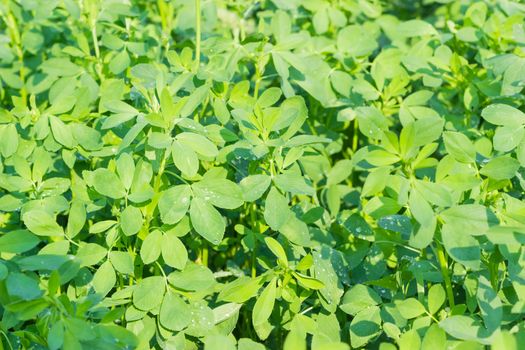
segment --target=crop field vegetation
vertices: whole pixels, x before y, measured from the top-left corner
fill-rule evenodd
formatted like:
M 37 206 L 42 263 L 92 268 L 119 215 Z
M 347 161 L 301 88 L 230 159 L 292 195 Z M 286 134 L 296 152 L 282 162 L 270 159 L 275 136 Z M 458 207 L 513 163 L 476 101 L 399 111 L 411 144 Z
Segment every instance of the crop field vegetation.
M 352 349 L 405 350 L 520 350 L 525 342 L 525 0 L 0 0 L 0 350 L 117 350 L 121 349 L 214 350 L 348 350 Z

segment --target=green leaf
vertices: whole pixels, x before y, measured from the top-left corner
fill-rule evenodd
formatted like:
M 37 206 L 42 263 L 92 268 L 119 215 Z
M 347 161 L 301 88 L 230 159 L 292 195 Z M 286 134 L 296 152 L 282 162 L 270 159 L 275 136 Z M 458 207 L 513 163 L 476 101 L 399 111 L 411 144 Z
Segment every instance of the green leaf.
M 199 161 L 197 155 L 192 148 L 188 146 L 177 141 L 173 141 L 171 148 L 171 152 L 174 164 L 183 174 L 191 178 L 196 175 L 199 168 Z
M 286 99 L 280 106 L 279 111 L 278 117 L 272 125 L 265 125 L 265 127 L 273 131 L 281 130 L 288 127 L 291 128 L 296 124 L 300 127 L 307 115 L 307 110 L 304 99 L 299 96 L 295 96 Z
M 85 125 L 81 124 L 72 124 L 72 130 L 74 137 L 79 144 L 85 149 L 91 151 L 98 150 L 102 148 L 103 144 L 100 133 L 96 130 Z
M 214 110 L 214 112 L 217 118 L 223 125 L 227 123 L 231 117 L 230 113 L 227 107 L 225 101 L 219 98 L 215 98 L 212 103 Z
M 181 220 L 184 217 L 188 210 L 190 205 L 191 189 L 189 185 L 179 185 L 170 188 L 162 192 L 158 202 L 158 206 L 162 221 L 167 224 L 175 224 Z
M 161 93 L 160 97 L 160 101 L 161 109 L 163 117 L 166 121 L 172 121 L 177 115 L 177 108 L 176 108 L 169 90 L 166 88 L 164 88 Z
M 130 64 L 130 59 L 128 54 L 126 50 L 122 50 L 122 51 L 115 55 L 110 61 L 108 66 L 111 72 L 115 74 L 119 74 L 125 70 Z
M 362 239 L 372 239 L 374 234 L 372 229 L 368 223 L 359 215 L 359 214 L 355 213 L 348 217 L 343 224 L 344 227 L 354 235 Z
M 445 187 L 444 185 L 436 183 L 426 181 L 416 180 L 414 188 L 425 199 L 432 204 L 443 207 L 447 207 L 452 205 L 452 199 L 450 194 L 450 190 Z
M 17 150 L 19 143 L 18 132 L 14 123 L 6 125 L 0 125 L 0 152 L 3 156 L 7 158 L 14 154 Z
M 480 342 L 484 344 L 489 344 L 488 339 L 483 339 L 488 337 L 487 332 L 478 320 L 470 316 L 460 315 L 453 315 L 441 321 L 439 325 L 444 331 L 450 335 L 455 338 L 463 340 L 472 340 Z
M 63 228 L 57 224 L 54 217 L 47 212 L 42 210 L 32 210 L 23 214 L 23 219 L 24 223 L 29 230 L 33 233 L 39 236 L 63 236 L 64 234 Z
M 525 114 L 516 108 L 505 104 L 493 104 L 488 106 L 482 110 L 481 115 L 484 119 L 490 123 L 495 125 L 508 126 L 518 127 L 525 124 Z
M 183 270 L 188 260 L 188 254 L 186 248 L 180 239 L 172 233 L 166 233 L 162 238 L 161 246 L 162 256 L 166 264 L 176 269 Z
M 126 195 L 126 191 L 122 183 L 116 174 L 108 170 L 109 169 L 100 168 L 93 171 L 93 185 L 96 191 L 101 194 L 114 199 L 118 199 L 123 197 Z
M 108 294 L 112 290 L 116 283 L 116 275 L 114 269 L 109 261 L 106 261 L 97 269 L 94 275 L 92 282 L 93 287 L 97 294 L 104 296 Z
M 369 308 L 358 312 L 352 320 L 350 324 L 350 342 L 352 347 L 356 348 L 364 346 L 380 332 L 380 325 L 381 321 L 380 314 L 380 309 L 376 306 L 372 306 Z
M 364 26 L 356 25 L 351 25 L 344 28 L 338 32 L 337 39 L 337 46 L 339 50 L 352 56 L 363 56 L 370 55 L 378 46 L 374 33 L 368 32 Z
M 142 244 L 140 251 L 140 255 L 144 264 L 150 264 L 156 261 L 159 257 L 161 253 L 162 244 L 163 236 L 160 230 L 154 230 L 146 236 Z
M 477 236 L 484 235 L 490 227 L 498 224 L 498 219 L 489 209 L 481 205 L 475 204 L 465 204 L 461 205 L 458 205 L 443 211 L 440 215 L 444 222 L 453 227 L 459 232 L 469 235 Z
M 437 35 L 438 33 L 434 27 L 429 23 L 425 21 L 421 20 L 414 19 L 399 23 L 396 27 L 397 34 L 403 37 L 411 37 L 431 35 Z
M 305 271 L 312 267 L 313 263 L 313 258 L 311 254 L 307 254 L 298 262 L 296 266 L 296 270 L 301 271 Z
M 197 233 L 214 245 L 218 245 L 222 240 L 225 230 L 225 223 L 223 218 L 219 212 L 210 204 L 201 198 L 194 198 L 191 203 L 190 210 L 190 216 L 193 227 Z
M 82 242 L 79 247 L 76 256 L 82 266 L 91 266 L 95 265 L 103 259 L 107 254 L 107 250 L 103 247 L 98 244 L 94 243 L 88 243 Z
M 116 161 L 117 170 L 120 180 L 121 178 L 122 183 L 127 190 L 131 188 L 133 180 L 133 176 L 135 172 L 135 166 L 133 158 L 129 153 L 122 153 Z
M 209 334 L 204 339 L 204 350 L 237 350 L 236 344 L 236 340 L 233 338 L 222 334 L 214 335 Z
M 423 305 L 415 298 L 407 298 L 396 303 L 396 308 L 404 318 L 409 319 L 415 318 L 424 313 L 425 309 Z
M 241 190 L 238 185 L 227 179 L 211 178 L 206 178 L 201 181 L 193 184 L 192 189 L 196 197 L 199 197 L 209 203 L 216 207 L 227 209 L 233 209 L 237 208 L 243 204 L 243 195 Z
M 372 170 L 368 175 L 365 181 L 361 192 L 361 196 L 366 197 L 373 195 L 380 192 L 385 188 L 388 176 L 390 172 L 390 167 L 381 167 Z
M 435 284 L 429 289 L 428 294 L 428 307 L 429 311 L 431 314 L 435 314 L 441 307 L 444 303 L 446 299 L 446 294 L 444 289 L 442 285 L 440 284 Z
M 51 327 L 48 334 L 47 341 L 50 350 L 57 350 L 61 348 L 64 342 L 64 326 L 62 321 L 59 321 L 54 324 Z
M 434 220 L 435 222 L 435 214 L 432 208 L 428 202 L 416 191 L 411 191 L 409 197 L 408 202 L 411 213 L 414 218 L 422 225 L 426 226 L 431 225 Z
M 361 284 L 357 284 L 350 289 L 344 294 L 343 298 L 339 307 L 346 313 L 354 316 L 358 313 L 373 306 L 379 305 L 382 301 L 378 294 L 371 288 Z
M 15 230 L 4 234 L 0 236 L 0 252 L 19 254 L 30 250 L 36 246 L 40 241 L 37 237 L 30 232 L 26 230 Z
M 275 12 L 275 13 L 271 21 L 271 30 L 277 41 L 277 42 L 284 41 L 291 31 L 291 20 L 288 14 L 285 11 L 279 10 Z
M 287 173 L 276 175 L 273 180 L 276 186 L 283 191 L 291 193 L 293 195 L 303 194 L 308 195 L 314 195 L 314 190 L 305 180 L 303 176 L 296 174 Z
M 137 284 L 133 291 L 133 304 L 137 309 L 146 311 L 151 310 L 160 306 L 162 302 L 165 289 L 165 281 L 164 277 L 158 276 L 151 276 L 144 279 Z
M 478 300 L 478 303 L 485 326 L 489 334 L 499 328 L 503 320 L 503 307 L 502 302 L 496 291 L 495 291 L 487 278 L 481 275 L 478 282 L 478 288 L 476 296 Z
M 9 295 L 21 298 L 23 300 L 33 300 L 39 298 L 43 293 L 43 291 L 39 289 L 38 279 L 30 277 L 22 273 L 14 272 L 9 274 L 5 282 L 5 287 Z
M 264 345 L 256 342 L 248 338 L 240 338 L 238 342 L 238 350 L 264 350 L 266 349 Z
M 266 199 L 265 203 L 264 216 L 266 222 L 273 230 L 277 231 L 287 222 L 291 215 L 290 211 L 288 207 L 288 202 L 286 198 L 282 195 L 279 192 L 275 187 L 271 187 Z
M 374 139 L 379 139 L 383 136 L 383 132 L 387 129 L 387 123 L 386 119 L 382 113 L 378 109 L 374 107 L 360 107 L 356 109 L 359 131 L 360 129 L 361 133 L 367 137 Z
M 278 101 L 282 95 L 282 92 L 280 88 L 275 87 L 271 87 L 271 88 L 265 90 L 260 96 L 257 101 L 257 104 L 262 108 L 270 107 L 271 106 L 278 102 Z
M 520 144 L 524 138 L 525 134 L 525 129 L 523 126 L 519 127 L 511 126 L 503 126 L 497 128 L 493 139 L 494 147 L 497 151 L 505 152 L 509 152 L 516 148 Z
M 189 147 L 198 154 L 202 156 L 212 158 L 218 155 L 218 150 L 215 144 L 214 144 L 205 137 L 201 135 L 194 133 L 187 132 L 183 132 L 176 136 L 176 140 L 184 145 Z
M 262 283 L 260 278 L 253 278 L 242 276 L 231 282 L 225 285 L 219 294 L 218 299 L 220 300 L 239 303 L 243 303 L 248 300 L 255 296 L 260 288 Z
M 134 275 L 134 264 L 132 256 L 129 252 L 119 251 L 111 251 L 109 254 L 109 259 L 115 270 L 121 273 L 129 275 Z
M 445 123 L 444 119 L 437 116 L 429 116 L 416 120 L 414 123 L 414 146 L 421 146 L 426 145 L 436 140 L 440 137 L 442 133 L 443 127 Z
M 241 180 L 240 185 L 242 194 L 244 201 L 251 202 L 255 201 L 261 197 L 267 190 L 271 183 L 271 177 L 267 175 L 261 174 L 256 175 L 251 175 L 246 177 Z
M 265 242 L 268 247 L 272 252 L 278 259 L 281 264 L 286 267 L 288 266 L 288 261 L 285 250 L 284 249 L 279 242 L 271 237 L 265 237 Z
M 208 268 L 204 266 L 189 262 L 188 262 L 184 270 L 172 272 L 168 277 L 169 283 L 176 287 L 183 290 L 192 291 L 201 291 L 206 290 L 214 286 L 216 282 L 212 272 Z
M 140 230 L 142 226 L 143 222 L 142 212 L 139 208 L 132 206 L 127 206 L 122 212 L 120 218 L 120 226 L 122 230 L 126 236 L 131 236 L 137 234 Z
M 81 230 L 84 226 L 86 221 L 86 212 L 84 204 L 80 202 L 76 201 L 72 203 L 69 213 L 68 221 L 66 229 L 66 233 L 68 237 L 72 238 L 76 236 Z
M 285 224 L 280 227 L 279 232 L 285 236 L 291 242 L 304 247 L 310 245 L 310 235 L 308 227 L 304 222 L 298 219 L 295 215 L 291 214 Z
M 421 345 L 421 341 L 420 337 L 418 333 L 415 329 L 412 329 L 402 334 L 398 340 L 398 344 L 400 349 L 420 349 Z
M 302 333 L 295 330 L 291 330 L 286 337 L 285 342 L 284 340 L 283 350 L 306 350 L 307 348 L 306 338 L 306 334 L 302 334 Z
M 423 337 L 422 346 L 423 349 L 440 349 L 446 347 L 446 343 L 447 339 L 445 331 L 440 328 L 438 324 L 432 324 L 428 329 Z
M 117 224 L 117 221 L 113 220 L 105 220 L 103 221 L 97 222 L 92 225 L 89 230 L 90 233 L 98 233 L 109 230 L 109 229 Z
M 139 111 L 135 108 L 127 103 L 119 100 L 110 100 L 112 101 L 107 101 L 104 105 L 105 109 L 106 107 L 110 112 L 120 114 L 125 114 L 123 113 L 129 114 L 134 116 L 139 114 Z
M 481 255 L 479 242 L 468 232 L 464 232 L 461 227 L 446 224 L 442 226 L 441 233 L 444 246 L 451 258 L 469 268 L 475 270 L 479 270 Z
M 487 164 L 481 168 L 480 173 L 492 179 L 497 180 L 504 180 L 513 178 L 520 167 L 519 161 L 509 156 L 502 156 L 491 159 Z
M 467 163 L 471 163 L 475 162 L 476 152 L 473 144 L 468 137 L 461 133 L 457 132 L 443 132 L 443 138 L 444 142 L 447 152 L 452 155 L 453 158 L 460 162 Z
M 317 11 L 312 18 L 312 20 L 315 30 L 317 34 L 321 34 L 325 33 L 328 29 L 329 24 L 329 20 L 328 15 L 326 9 L 322 8 Z
M 49 117 L 50 125 L 51 129 L 53 133 L 53 136 L 57 142 L 69 148 L 75 147 L 77 143 L 73 136 L 72 130 L 69 125 L 66 124 L 61 120 L 58 117 L 52 116 Z
M 186 102 L 179 115 L 183 118 L 190 116 L 195 110 L 204 100 L 208 96 L 210 87 L 206 84 L 195 89 L 190 96 Z
M 300 285 L 304 288 L 308 289 L 317 290 L 324 288 L 325 286 L 323 282 L 310 276 L 305 275 L 297 272 L 292 272 L 293 275 L 296 279 L 299 284 Z
M 177 294 L 170 292 L 165 295 L 160 309 L 159 320 L 163 327 L 175 331 L 180 331 L 187 327 L 190 323 L 192 319 L 192 315 L 190 307 Z
M 327 186 L 334 185 L 344 181 L 349 177 L 352 171 L 352 163 L 349 159 L 344 159 L 339 161 L 332 167 L 327 175 Z
M 276 284 L 276 280 L 275 278 L 271 280 L 257 299 L 252 312 L 252 322 L 254 327 L 262 324 L 268 320 L 273 310 L 274 305 L 277 291 Z

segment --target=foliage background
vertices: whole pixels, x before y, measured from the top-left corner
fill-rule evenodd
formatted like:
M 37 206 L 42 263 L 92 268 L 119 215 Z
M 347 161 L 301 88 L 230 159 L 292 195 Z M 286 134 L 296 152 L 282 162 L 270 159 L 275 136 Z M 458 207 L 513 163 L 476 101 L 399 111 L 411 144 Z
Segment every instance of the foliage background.
M 345 349 L 361 347 L 387 349 L 516 349 L 524 342 L 525 284 L 525 205 L 523 201 L 525 154 L 525 116 L 523 112 L 525 73 L 525 5 L 519 1 L 502 0 L 342 1 L 306 0 L 225 1 L 215 0 L 130 1 L 124 0 L 1 0 L 0 11 L 0 348 L 13 349 L 290 349 Z

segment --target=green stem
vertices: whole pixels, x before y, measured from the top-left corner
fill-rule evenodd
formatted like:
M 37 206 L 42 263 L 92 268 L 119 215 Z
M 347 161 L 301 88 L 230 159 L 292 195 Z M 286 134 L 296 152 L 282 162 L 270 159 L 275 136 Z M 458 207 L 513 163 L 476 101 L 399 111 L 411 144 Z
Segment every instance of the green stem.
M 5 338 L 10 350 L 13 350 L 13 347 L 10 341 L 10 340 L 7 335 L 4 331 L 0 331 L 0 334 Z M 1 339 L 0 341 L 1 343 Z
M 257 100 L 259 95 L 259 90 L 261 78 L 261 75 L 259 67 L 259 62 L 256 62 L 255 66 L 256 70 L 255 75 L 255 79 L 254 96 L 255 100 Z
M 257 245 L 257 239 L 258 238 L 254 237 L 254 244 L 252 252 L 251 261 L 251 274 L 252 278 L 255 278 L 257 274 L 256 271 L 256 267 Z M 252 229 L 257 232 L 255 233 L 259 235 L 259 227 L 256 215 L 257 206 L 254 202 L 253 206 L 250 211 L 250 220 L 252 225 Z
M 353 136 L 352 145 L 352 149 L 354 154 L 357 149 L 358 143 L 358 132 L 359 132 L 358 128 L 358 124 L 357 119 L 354 119 L 354 125 Z
M 158 194 L 161 183 L 162 176 L 163 176 L 166 164 L 167 158 L 167 152 L 162 152 L 162 159 L 156 177 L 155 177 L 153 186 L 154 194 L 150 204 L 146 208 L 146 216 L 144 221 L 143 232 L 143 237 L 148 233 L 150 225 L 153 215 L 153 213 L 157 205 L 158 199 L 159 198 Z
M 194 120 L 198 122 L 205 116 L 206 110 L 210 99 L 209 94 L 204 101 L 204 102 L 202 105 L 201 111 L 200 113 L 196 112 L 194 115 Z
M 92 29 L 91 31 L 92 37 L 95 53 L 97 60 L 100 58 L 100 52 L 99 48 L 98 37 L 96 27 L 96 23 L 93 23 L 92 25 Z
M 251 258 L 251 277 L 254 278 L 257 276 L 256 265 L 256 259 L 257 243 L 255 240 L 254 245 Z
M 175 174 L 177 173 L 171 171 L 165 170 L 164 172 L 167 174 L 169 174 L 177 178 L 186 184 L 189 185 L 189 183 L 182 177 L 178 174 Z
M 96 58 L 95 69 L 96 72 L 99 77 L 100 81 L 104 80 L 104 78 L 101 65 L 100 56 L 100 51 L 99 47 L 98 36 L 96 26 L 96 21 L 95 19 L 92 23 L 91 30 L 92 37 L 95 54 Z
M 198 71 L 200 64 L 201 39 L 201 13 L 200 0 L 195 0 L 196 22 L 196 36 L 195 43 L 196 47 L 195 58 L 195 71 Z
M 161 163 L 160 163 L 158 172 L 155 178 L 154 183 L 154 189 L 155 193 L 157 193 L 161 183 L 162 176 L 164 172 L 166 164 L 167 158 L 166 153 L 167 155 L 167 152 L 163 152 L 162 157 Z
M 444 280 L 446 292 L 450 308 L 451 307 L 452 309 L 455 305 L 454 297 L 452 287 L 451 281 L 448 268 L 447 258 L 445 254 L 444 250 L 442 246 L 439 242 L 435 242 L 436 246 L 436 251 L 438 260 L 441 268 L 441 272 Z
M 201 261 L 202 265 L 207 267 L 208 265 L 208 257 L 209 253 L 208 249 L 208 245 L 206 241 L 203 241 L 203 245 L 201 251 Z
M 170 291 L 168 281 L 166 274 L 161 264 L 157 261 L 155 261 L 155 263 L 157 266 L 159 270 L 164 278 L 165 288 L 166 286 L 166 291 L 169 295 Z

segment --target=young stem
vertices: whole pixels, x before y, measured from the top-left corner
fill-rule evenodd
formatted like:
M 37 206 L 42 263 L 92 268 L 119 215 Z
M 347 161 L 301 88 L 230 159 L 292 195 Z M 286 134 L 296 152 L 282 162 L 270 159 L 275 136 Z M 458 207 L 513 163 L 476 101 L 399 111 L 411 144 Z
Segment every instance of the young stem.
M 256 65 L 255 79 L 254 96 L 255 100 L 257 100 L 259 95 L 259 85 L 260 87 L 261 76 L 259 66 L 259 62 L 256 62 L 255 67 Z
M 254 202 L 253 207 L 250 208 L 250 220 L 252 225 L 252 229 L 256 231 L 257 235 L 259 232 L 259 227 L 258 222 L 256 217 L 256 213 L 257 207 L 255 203 Z M 257 241 L 255 238 L 254 243 L 251 259 L 251 274 L 252 278 L 255 278 L 257 273 L 256 272 L 256 267 L 257 245 Z
M 206 241 L 203 241 L 203 245 L 201 251 L 201 261 L 202 265 L 207 267 L 208 265 L 208 257 L 209 253 L 208 249 L 208 245 Z
M 455 305 L 454 297 L 452 287 L 451 281 L 449 273 L 447 259 L 444 250 L 442 246 L 439 242 L 435 242 L 436 246 L 436 251 L 438 260 L 441 268 L 441 272 L 444 280 L 447 297 L 450 306 L 452 309 Z
M 254 242 L 254 245 L 251 258 L 251 277 L 254 278 L 257 276 L 256 265 L 256 257 L 257 253 L 256 252 L 257 246 L 257 242 Z
M 354 128 L 353 132 L 352 149 L 354 153 L 357 149 L 358 143 L 358 132 L 359 132 L 358 128 L 358 124 L 357 119 L 354 119 Z
M 196 38 L 195 42 L 196 48 L 195 57 L 195 69 L 197 72 L 200 65 L 201 35 L 201 15 L 200 0 L 195 0 L 196 22 L 196 29 L 195 27 L 196 34 Z
M 96 61 L 95 66 L 95 70 L 101 81 L 104 79 L 102 71 L 101 63 L 100 58 L 100 51 L 99 47 L 98 36 L 96 26 L 96 21 L 95 19 L 92 23 L 91 28 L 92 39 L 95 53 Z
M 149 230 L 151 220 L 152 220 L 153 213 L 157 205 L 158 199 L 158 192 L 161 184 L 161 180 L 164 173 L 165 168 L 167 159 L 169 154 L 168 152 L 163 152 L 161 162 L 159 166 L 159 169 L 156 176 L 154 180 L 153 188 L 154 192 L 154 196 L 150 204 L 146 208 L 146 216 L 144 222 L 143 230 L 144 234 L 147 234 Z
M 96 28 L 96 23 L 93 23 L 91 32 L 92 36 L 93 43 L 95 52 L 95 57 L 96 55 L 97 61 L 100 57 L 100 53 L 98 40 L 98 36 Z

